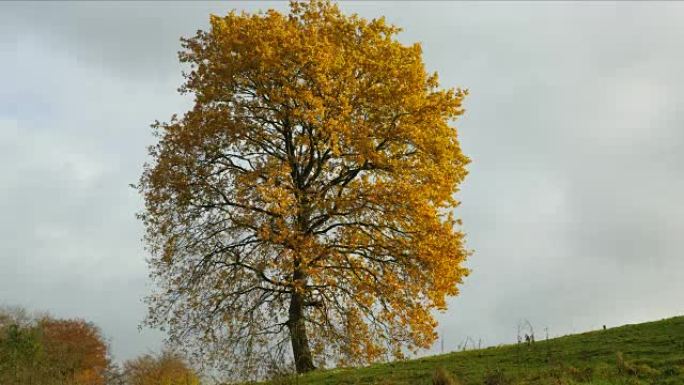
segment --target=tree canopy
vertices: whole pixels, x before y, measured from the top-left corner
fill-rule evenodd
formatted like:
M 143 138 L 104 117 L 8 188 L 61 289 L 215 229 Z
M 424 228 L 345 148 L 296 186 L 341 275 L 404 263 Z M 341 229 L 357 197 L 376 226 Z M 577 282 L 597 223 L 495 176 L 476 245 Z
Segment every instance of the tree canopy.
M 50 385 L 104 385 L 107 370 L 110 363 L 108 348 L 99 328 L 93 324 L 79 319 L 64 320 L 45 316 L 35 318 L 29 315 L 21 308 L 11 309 L 0 308 L 0 384 L 29 385 L 33 384 Z
M 169 349 L 162 351 L 158 356 L 147 354 L 126 362 L 123 369 L 124 384 L 137 385 L 199 385 L 200 381 L 198 376 L 192 368 L 188 365 L 183 357 Z
M 255 14 L 232 12 L 225 16 L 210 16 L 210 28 L 184 40 L 180 60 L 189 66 L 181 92 L 194 95 L 194 107 L 181 116 L 153 124 L 159 142 L 150 148 L 151 161 L 144 168 L 138 187 L 146 202 L 141 217 L 151 255 L 149 262 L 157 290 L 149 296 L 149 325 L 167 327 L 172 339 L 195 347 L 201 357 L 236 368 L 254 370 L 279 347 L 291 352 L 296 369 L 301 373 L 329 363 L 351 364 L 366 363 L 417 348 L 428 348 L 436 338 L 433 309 L 446 309 L 446 297 L 455 295 L 468 270 L 462 265 L 468 254 L 459 220 L 452 213 L 458 202 L 454 195 L 467 173 L 468 158 L 462 153 L 452 120 L 463 113 L 464 89 L 440 89 L 437 74 L 425 72 L 420 44 L 405 45 L 396 40 L 400 29 L 380 18 L 371 20 L 343 13 L 328 1 L 292 2 L 287 15 L 272 10 Z

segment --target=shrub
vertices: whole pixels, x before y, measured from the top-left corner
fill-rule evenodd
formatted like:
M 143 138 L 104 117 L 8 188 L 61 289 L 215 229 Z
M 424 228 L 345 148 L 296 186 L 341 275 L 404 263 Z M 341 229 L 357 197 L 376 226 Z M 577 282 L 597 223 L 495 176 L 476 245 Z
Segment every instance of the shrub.
M 573 380 L 577 382 L 588 382 L 592 380 L 594 375 L 592 367 L 577 368 L 573 366 L 569 366 L 566 371 Z
M 653 368 L 647 364 L 639 364 L 635 366 L 636 371 L 638 376 L 643 377 L 649 377 L 661 375 L 659 370 Z
M 433 374 L 432 381 L 432 385 L 459 385 L 459 383 L 447 370 L 442 367 L 438 367 Z
M 616 364 L 618 373 L 625 375 L 629 375 L 636 376 L 637 372 L 636 368 L 624 359 L 622 352 L 617 352 L 616 357 Z
M 483 383 L 485 385 L 511 385 L 511 381 L 505 374 L 501 369 L 498 368 L 494 370 L 487 373 L 484 378 Z

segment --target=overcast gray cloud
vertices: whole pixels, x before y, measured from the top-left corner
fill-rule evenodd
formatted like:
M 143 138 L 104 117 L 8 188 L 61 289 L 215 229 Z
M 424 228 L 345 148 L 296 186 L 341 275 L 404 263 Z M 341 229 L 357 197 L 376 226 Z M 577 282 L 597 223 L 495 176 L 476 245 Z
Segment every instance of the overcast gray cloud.
M 427 68 L 438 71 L 443 85 L 470 88 L 466 116 L 458 122 L 463 148 L 474 159 L 460 196 L 469 245 L 475 252 L 468 264 L 473 271 L 447 313 L 439 315 L 446 350 L 454 349 L 468 336 L 489 345 L 514 341 L 518 321 L 528 319 L 540 332 L 547 326 L 552 336 L 609 325 L 651 320 L 684 313 L 684 244 L 684 71 L 684 3 L 590 3 L 344 2 L 342 9 L 369 17 L 384 16 L 404 28 L 403 42 L 422 41 Z M 163 120 L 188 108 L 189 100 L 175 93 L 182 80 L 176 57 L 180 38 L 207 26 L 209 12 L 223 14 L 231 9 L 288 8 L 285 3 L 74 3 L 0 3 L 0 227 L 0 302 L 23 305 L 32 310 L 46 310 L 63 317 L 82 317 L 97 323 L 111 340 L 116 359 L 126 359 L 160 346 L 161 332 L 136 329 L 146 310 L 139 299 L 149 291 L 141 224 L 133 217 L 143 202 L 127 184 L 136 182 L 146 157 L 145 147 L 153 142 L 148 126 L 155 119 Z

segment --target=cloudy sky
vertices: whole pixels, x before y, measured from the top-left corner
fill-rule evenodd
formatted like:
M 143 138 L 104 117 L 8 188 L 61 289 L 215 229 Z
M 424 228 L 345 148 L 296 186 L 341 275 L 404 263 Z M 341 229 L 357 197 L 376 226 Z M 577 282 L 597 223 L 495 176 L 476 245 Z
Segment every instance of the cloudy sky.
M 462 146 L 473 162 L 459 198 L 464 202 L 458 211 L 468 232 L 468 246 L 475 251 L 468 264 L 473 271 L 447 313 L 439 315 L 446 350 L 455 349 L 467 336 L 489 345 L 515 341 L 517 323 L 527 318 L 542 337 L 544 328 L 557 335 L 684 314 L 684 22 L 684 3 L 445 2 L 423 3 L 341 2 L 342 9 L 369 17 L 383 16 L 406 29 L 399 38 L 406 43 L 422 41 L 427 69 L 438 71 L 443 85 L 470 88 L 466 116 L 458 122 Z M 223 14 L 232 9 L 287 9 L 286 3 L 85 3 L 0 3 L 0 295 L 0 303 L 18 305 L 64 317 L 80 317 L 96 322 L 111 341 L 115 359 L 123 360 L 159 347 L 162 333 L 138 328 L 146 310 L 140 299 L 149 291 L 141 224 L 133 217 L 143 203 L 129 184 L 137 182 L 151 139 L 149 123 L 186 111 L 190 101 L 175 92 L 182 80 L 176 56 L 180 38 L 207 27 L 209 13 Z

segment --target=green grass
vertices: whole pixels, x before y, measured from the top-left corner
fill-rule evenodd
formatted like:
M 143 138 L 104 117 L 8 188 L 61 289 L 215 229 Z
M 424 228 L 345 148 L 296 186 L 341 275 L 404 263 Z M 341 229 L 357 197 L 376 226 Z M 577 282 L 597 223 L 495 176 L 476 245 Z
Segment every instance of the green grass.
M 520 384 L 559 385 L 589 384 L 594 385 L 684 385 L 684 316 L 665 320 L 583 333 L 538 342 L 529 346 L 525 344 L 511 345 L 432 356 L 419 359 L 378 364 L 362 368 L 337 369 L 313 372 L 307 375 L 274 381 L 273 383 L 307 385 L 359 385 L 363 384 L 406 385 L 432 384 L 432 376 L 436 368 L 441 367 L 453 374 L 461 385 L 516 385 Z

